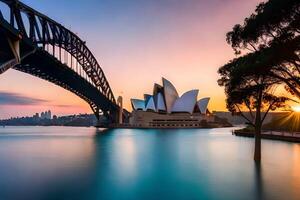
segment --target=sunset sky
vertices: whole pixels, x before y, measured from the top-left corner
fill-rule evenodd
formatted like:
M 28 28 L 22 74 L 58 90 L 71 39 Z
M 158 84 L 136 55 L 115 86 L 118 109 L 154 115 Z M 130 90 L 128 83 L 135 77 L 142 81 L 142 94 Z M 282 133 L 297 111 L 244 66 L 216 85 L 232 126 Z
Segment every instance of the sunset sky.
M 196 89 L 200 90 L 198 98 L 210 96 L 209 110 L 225 110 L 225 102 L 224 89 L 219 87 L 216 82 L 218 78 L 217 69 L 235 56 L 233 51 L 225 40 L 225 35 L 236 23 L 242 23 L 243 19 L 251 14 L 260 0 L 153 0 L 149 1 L 133 0 L 122 0 L 118 1 L 106 0 L 23 0 L 24 3 L 47 15 L 79 35 L 87 44 L 102 67 L 116 97 L 122 94 L 126 109 L 131 110 L 130 98 L 142 98 L 144 93 L 151 93 L 154 82 L 161 83 L 161 76 L 170 80 L 176 87 L 180 95 L 187 90 Z M 73 94 L 53 84 L 23 73 L 11 69 L 0 76 L 0 118 L 6 118 L 16 116 L 24 116 L 51 109 L 54 114 L 61 115 L 79 113 L 91 113 L 89 105 Z

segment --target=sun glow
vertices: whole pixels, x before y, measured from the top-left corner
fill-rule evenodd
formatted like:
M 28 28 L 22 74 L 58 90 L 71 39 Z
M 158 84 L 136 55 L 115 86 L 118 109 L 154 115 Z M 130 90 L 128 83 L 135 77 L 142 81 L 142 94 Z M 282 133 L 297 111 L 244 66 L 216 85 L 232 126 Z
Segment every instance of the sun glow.
M 297 106 L 291 106 L 292 110 L 295 112 L 300 112 L 300 105 L 295 105 Z

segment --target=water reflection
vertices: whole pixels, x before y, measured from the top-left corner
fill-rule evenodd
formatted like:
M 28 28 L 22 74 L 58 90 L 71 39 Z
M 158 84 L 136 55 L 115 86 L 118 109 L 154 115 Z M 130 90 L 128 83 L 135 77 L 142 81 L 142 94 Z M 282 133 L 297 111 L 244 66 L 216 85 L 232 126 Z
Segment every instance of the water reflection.
M 292 188 L 294 188 L 293 192 L 294 194 L 294 196 L 296 196 L 300 197 L 300 189 L 299 191 L 300 185 L 300 144 L 294 144 L 293 147 L 293 159 L 292 176 Z
M 0 200 L 21 199 L 114 199 L 204 199 L 221 200 L 234 199 L 276 199 L 297 199 L 300 194 L 300 145 L 276 141 L 263 140 L 262 165 L 255 165 L 252 158 L 253 150 L 253 139 L 231 136 L 231 129 L 149 130 L 120 129 L 104 130 L 91 128 L 39 127 L 22 128 L 10 128 L 0 129 Z
M 49 132 L 45 134 L 41 133 L 32 132 L 27 134 L 28 129 L 22 133 L 21 128 L 12 129 L 6 128 L 6 132 L 0 136 L 0 156 L 1 160 L 0 165 L 1 172 L 0 187 L 0 199 L 11 199 L 15 200 L 22 199 L 68 199 L 69 195 L 77 195 L 79 200 L 89 191 L 93 181 L 93 175 L 95 171 L 95 165 L 94 160 L 95 148 L 92 137 L 86 137 L 78 132 L 75 134 L 55 134 L 51 135 Z M 53 128 L 54 133 L 60 129 Z M 65 197 L 60 195 L 65 193 Z
M 254 173 L 254 177 L 255 191 L 256 197 L 255 199 L 259 200 L 263 200 L 265 199 L 263 191 L 263 182 L 262 171 L 261 164 L 260 162 L 258 163 L 254 163 L 254 168 L 255 172 Z
M 113 163 L 112 164 L 114 167 L 114 171 L 119 178 L 119 180 L 123 182 L 125 184 L 132 180 L 136 174 L 137 170 L 137 159 L 136 144 L 134 140 L 135 139 L 129 136 L 125 135 L 117 138 L 117 139 L 113 141 L 112 146 L 113 150 L 111 155 Z

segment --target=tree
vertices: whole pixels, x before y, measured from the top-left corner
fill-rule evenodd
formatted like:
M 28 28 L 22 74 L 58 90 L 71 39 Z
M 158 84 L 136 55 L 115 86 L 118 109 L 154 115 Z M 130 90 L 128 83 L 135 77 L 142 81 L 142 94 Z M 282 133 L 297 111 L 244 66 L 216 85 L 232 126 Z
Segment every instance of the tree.
M 259 60 L 259 52 L 253 54 L 249 54 L 233 60 L 219 69 L 219 73 L 222 77 L 218 80 L 218 84 L 225 87 L 226 103 L 228 110 L 234 114 L 240 115 L 246 119 L 250 125 L 254 127 L 255 131 L 255 144 L 254 161 L 261 161 L 261 130 L 263 122 L 270 111 L 285 106 L 285 102 L 289 100 L 289 98 L 282 96 L 277 96 L 275 93 L 276 86 L 281 82 L 271 75 L 270 71 L 258 70 L 260 64 L 264 62 L 264 60 Z M 249 115 L 244 114 L 245 109 L 249 111 Z
M 255 129 L 255 152 L 254 157 L 255 161 L 260 161 L 261 157 L 260 149 L 261 145 L 260 139 L 262 123 L 269 111 L 282 107 L 288 98 L 281 96 L 276 96 L 275 90 L 278 85 L 283 84 L 287 91 L 294 95 L 300 97 L 300 60 L 299 56 L 300 44 L 300 0 L 270 0 L 265 3 L 260 3 L 257 7 L 254 14 L 244 20 L 244 24 L 238 24 L 233 27 L 233 30 L 227 33 L 226 38 L 227 42 L 231 45 L 236 55 L 244 55 L 231 61 L 219 69 L 219 73 L 221 77 L 218 82 L 220 86 L 224 86 L 225 88 L 227 107 L 232 113 L 238 113 L 244 116 Z M 245 108 L 249 110 L 250 117 L 246 116 L 242 112 Z M 262 117 L 262 111 L 266 112 Z

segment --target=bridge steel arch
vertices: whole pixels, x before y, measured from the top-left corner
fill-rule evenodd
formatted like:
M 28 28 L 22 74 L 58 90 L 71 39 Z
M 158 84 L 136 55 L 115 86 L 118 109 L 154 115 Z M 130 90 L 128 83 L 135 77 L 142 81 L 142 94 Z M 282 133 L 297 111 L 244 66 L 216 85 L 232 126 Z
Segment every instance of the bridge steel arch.
M 17 0 L 1 0 L 9 9 L 9 19 L 5 19 L 0 7 L 0 74 L 12 67 L 17 70 L 22 71 L 54 83 L 74 93 L 83 99 L 88 103 L 98 119 L 101 112 L 112 121 L 115 122 L 120 109 L 113 94 L 112 90 L 104 73 L 96 59 L 85 43 L 75 34 L 57 22 Z M 123 113 L 128 114 L 125 109 Z

